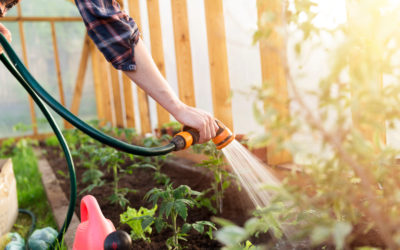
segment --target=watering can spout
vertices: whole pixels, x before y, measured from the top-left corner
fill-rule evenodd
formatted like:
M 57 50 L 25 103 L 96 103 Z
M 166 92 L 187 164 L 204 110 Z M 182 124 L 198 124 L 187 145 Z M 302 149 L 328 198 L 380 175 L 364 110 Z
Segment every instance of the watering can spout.
M 81 219 L 81 223 L 78 227 L 76 232 L 73 246 L 73 250 L 92 250 L 103 249 L 104 240 L 110 233 L 115 231 L 115 227 L 111 221 L 105 218 L 96 199 L 90 195 L 86 195 L 81 201 L 80 209 Z

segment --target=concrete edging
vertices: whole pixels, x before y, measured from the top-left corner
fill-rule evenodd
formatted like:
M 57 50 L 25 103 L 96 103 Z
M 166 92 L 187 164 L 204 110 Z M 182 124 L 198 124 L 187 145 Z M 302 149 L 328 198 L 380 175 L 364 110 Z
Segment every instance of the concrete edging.
M 43 157 L 40 149 L 35 149 L 35 154 L 38 159 L 38 168 L 41 174 L 41 177 L 48 201 L 50 205 L 56 222 L 59 230 L 61 228 L 64 222 L 68 209 L 69 201 L 61 188 L 59 183 L 50 165 L 47 160 Z M 80 222 L 76 214 L 74 212 L 71 222 L 67 231 L 64 237 L 64 241 L 68 249 L 72 249 L 76 230 Z

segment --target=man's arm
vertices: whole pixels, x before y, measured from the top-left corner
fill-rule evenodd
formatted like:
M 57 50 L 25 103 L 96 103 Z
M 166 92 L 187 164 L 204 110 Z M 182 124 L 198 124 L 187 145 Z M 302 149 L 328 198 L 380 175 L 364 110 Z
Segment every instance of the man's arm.
M 207 141 L 214 137 L 218 128 L 213 117 L 207 112 L 186 105 L 177 98 L 165 79 L 160 73 L 148 51 L 139 37 L 139 30 L 134 20 L 123 12 L 115 0 L 74 0 L 77 6 L 87 28 L 88 34 L 105 57 L 115 68 L 121 70 L 157 102 L 175 117 L 181 123 L 196 129 L 200 132 L 200 143 Z
M 200 132 L 200 143 L 205 142 L 215 137 L 215 134 L 218 128 L 214 118 L 208 113 L 202 110 L 191 107 L 185 104 L 178 99 L 163 76 L 158 69 L 146 47 L 140 38 L 134 49 L 135 50 L 136 70 L 134 71 L 124 71 L 125 74 L 131 79 L 163 107 L 169 112 L 181 123 L 194 128 Z

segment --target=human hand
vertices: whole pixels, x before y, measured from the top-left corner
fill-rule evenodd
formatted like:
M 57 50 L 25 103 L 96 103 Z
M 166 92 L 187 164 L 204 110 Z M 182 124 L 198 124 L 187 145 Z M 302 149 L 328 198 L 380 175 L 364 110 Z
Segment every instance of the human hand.
M 0 34 L 1 32 L 10 43 L 12 39 L 10 31 L 2 24 L 0 22 Z M 3 50 L 1 46 L 0 47 L 0 54 L 4 53 L 3 52 Z
M 213 116 L 207 112 L 200 109 L 194 108 L 183 104 L 179 111 L 173 114 L 176 120 L 185 125 L 195 129 L 199 131 L 200 135 L 199 144 L 203 143 L 208 141 L 216 136 L 216 133 L 218 129 L 218 126 Z

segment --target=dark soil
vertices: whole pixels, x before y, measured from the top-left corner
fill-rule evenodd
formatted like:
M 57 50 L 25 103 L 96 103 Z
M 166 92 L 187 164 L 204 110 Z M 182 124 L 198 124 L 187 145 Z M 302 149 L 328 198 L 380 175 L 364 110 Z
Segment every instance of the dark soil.
M 250 217 L 250 213 L 252 209 L 250 200 L 244 191 L 239 191 L 236 185 L 231 185 L 224 195 L 223 206 L 223 213 L 215 215 L 206 208 L 194 208 L 189 210 L 189 215 L 186 222 L 192 223 L 201 220 L 210 220 L 214 216 L 225 218 L 239 225 L 243 225 L 246 220 Z M 172 157 L 162 168 L 163 173 L 169 176 L 175 187 L 181 185 L 189 185 L 193 190 L 202 191 L 210 187 L 212 180 L 211 174 L 203 171 L 198 167 L 194 167 L 195 163 L 183 158 Z M 144 207 L 151 208 L 151 204 L 143 200 L 144 195 L 150 190 L 155 187 L 163 187 L 153 180 L 154 171 L 150 169 L 135 169 L 132 175 L 126 175 L 121 178 L 119 182 L 119 187 L 137 190 L 137 193 L 128 193 L 127 198 L 130 202 L 129 206 L 138 209 L 142 206 Z M 95 188 L 92 192 L 78 195 L 77 203 L 75 209 L 76 214 L 80 217 L 80 201 L 84 195 L 89 194 L 93 195 L 97 199 L 105 217 L 111 220 L 117 229 L 121 229 L 130 232 L 129 226 L 120 223 L 120 214 L 125 211 L 117 204 L 112 204 L 108 201 L 108 197 L 112 194 L 112 188 L 111 184 L 113 177 L 104 167 L 104 180 L 108 183 L 99 188 Z M 67 173 L 67 166 L 59 148 L 44 147 L 47 153 L 45 155 L 59 180 L 61 186 L 68 198 L 70 191 L 69 178 L 66 178 L 61 172 Z M 187 242 L 180 241 L 186 249 L 219 249 L 222 245 L 215 240 L 208 239 L 208 236 L 199 234 L 195 232 L 191 232 Z M 172 235 L 172 231 L 165 230 L 159 234 L 154 229 L 151 238 L 151 243 L 146 243 L 143 241 L 134 242 L 135 249 L 166 249 L 165 243 L 166 239 Z M 81 167 L 80 162 L 76 161 L 75 164 L 78 183 L 78 193 L 87 186 L 81 182 L 82 175 L 87 168 Z M 256 241 L 268 241 L 269 237 L 266 235 Z M 124 165 L 129 166 L 132 162 L 127 161 Z M 183 221 L 178 221 L 181 226 Z

